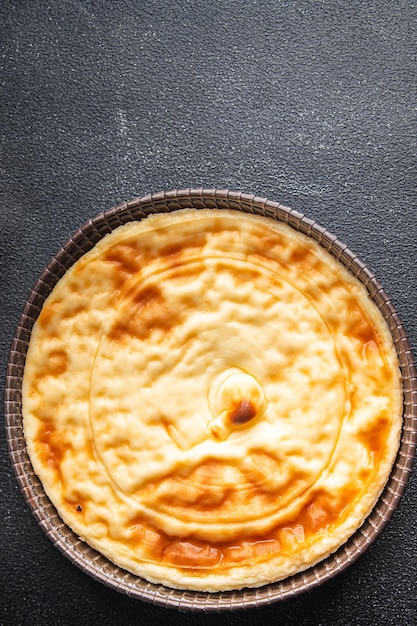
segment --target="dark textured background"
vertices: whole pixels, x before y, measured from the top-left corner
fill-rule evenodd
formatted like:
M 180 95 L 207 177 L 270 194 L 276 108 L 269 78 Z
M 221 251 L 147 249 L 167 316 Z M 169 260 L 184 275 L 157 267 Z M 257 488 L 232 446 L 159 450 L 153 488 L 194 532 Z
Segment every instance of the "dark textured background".
M 0 5 L 1 65 L 1 118 L 0 244 L 1 266 L 1 379 L 3 383 L 9 345 L 28 292 L 45 264 L 69 236 L 89 218 L 114 204 L 148 192 L 198 186 L 227 188 L 268 197 L 306 213 L 342 239 L 374 270 L 396 305 L 413 345 L 417 349 L 416 300 L 416 94 L 417 7 L 412 1 L 278 0 L 158 0 L 80 1 L 2 0 Z M 180 614 L 127 598 L 100 585 L 71 565 L 53 546 L 38 527 L 17 487 L 1 432 L 0 623 L 5 625 L 70 624 L 210 624 L 361 625 L 416 624 L 417 480 L 415 469 L 399 508 L 380 539 L 354 566 L 324 587 L 283 603 L 246 613 L 208 615 Z

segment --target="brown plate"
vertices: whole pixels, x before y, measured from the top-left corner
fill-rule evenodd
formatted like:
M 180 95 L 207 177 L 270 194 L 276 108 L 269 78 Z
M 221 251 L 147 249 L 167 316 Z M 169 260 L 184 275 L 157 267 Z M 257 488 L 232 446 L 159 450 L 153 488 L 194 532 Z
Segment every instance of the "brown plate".
M 185 610 L 209 612 L 245 609 L 265 605 L 294 596 L 318 586 L 344 570 L 360 556 L 378 536 L 389 521 L 401 498 L 411 470 L 417 440 L 417 375 L 408 339 L 394 306 L 373 274 L 342 242 L 312 220 L 293 210 L 271 201 L 248 194 L 211 189 L 193 189 L 158 193 L 135 199 L 104 212 L 88 222 L 67 241 L 44 270 L 30 294 L 17 327 L 10 351 L 6 381 L 5 402 L 6 433 L 13 468 L 22 492 L 39 524 L 58 549 L 78 567 L 107 586 L 133 597 L 158 605 Z M 22 415 L 22 382 L 25 359 L 32 329 L 44 302 L 58 281 L 69 268 L 104 236 L 122 224 L 135 220 L 140 220 L 152 213 L 167 212 L 182 208 L 225 208 L 263 215 L 286 223 L 317 241 L 363 283 L 384 317 L 392 333 L 402 374 L 404 403 L 403 426 L 399 451 L 388 482 L 371 514 L 359 530 L 335 553 L 314 567 L 298 575 L 259 588 L 219 593 L 207 593 L 176 590 L 152 584 L 117 567 L 78 538 L 63 522 L 46 495 L 30 463 L 23 434 Z

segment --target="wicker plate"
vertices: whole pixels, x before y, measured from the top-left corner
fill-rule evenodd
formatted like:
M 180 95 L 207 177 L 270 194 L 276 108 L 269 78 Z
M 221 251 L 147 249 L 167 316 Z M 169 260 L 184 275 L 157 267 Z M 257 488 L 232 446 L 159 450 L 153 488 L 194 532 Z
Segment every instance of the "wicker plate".
M 348 248 L 327 231 L 300 213 L 270 201 L 250 195 L 220 190 L 196 189 L 154 194 L 125 203 L 100 214 L 77 231 L 58 252 L 39 278 L 28 299 L 17 327 L 11 348 L 6 381 L 5 405 L 6 429 L 10 456 L 19 485 L 36 519 L 45 532 L 62 553 L 76 565 L 95 579 L 116 590 L 154 604 L 186 610 L 207 612 L 246 609 L 272 603 L 301 593 L 320 585 L 345 569 L 373 542 L 387 524 L 399 502 L 410 474 L 417 439 L 417 376 L 409 343 L 400 320 L 390 300 L 373 274 Z M 117 567 L 83 542 L 64 524 L 49 500 L 33 470 L 26 449 L 22 425 L 22 377 L 31 330 L 45 300 L 67 269 L 105 235 L 120 225 L 133 220 L 139 220 L 152 213 L 165 212 L 187 207 L 202 208 L 226 208 L 264 215 L 284 222 L 316 240 L 362 282 L 387 321 L 393 337 L 402 373 L 404 400 L 403 426 L 400 449 L 388 483 L 373 511 L 361 528 L 334 554 L 306 572 L 263 587 L 232 592 L 212 593 L 180 591 L 149 583 Z

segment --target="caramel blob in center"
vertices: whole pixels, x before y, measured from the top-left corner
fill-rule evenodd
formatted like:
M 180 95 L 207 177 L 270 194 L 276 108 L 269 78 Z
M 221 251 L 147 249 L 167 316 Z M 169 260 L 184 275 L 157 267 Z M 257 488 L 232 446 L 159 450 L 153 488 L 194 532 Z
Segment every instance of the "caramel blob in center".
M 210 405 L 214 419 L 210 421 L 209 426 L 211 436 L 218 440 L 226 440 L 232 432 L 252 426 L 264 413 L 267 403 L 263 387 L 255 377 L 237 368 L 232 368 L 214 381 L 210 390 Z

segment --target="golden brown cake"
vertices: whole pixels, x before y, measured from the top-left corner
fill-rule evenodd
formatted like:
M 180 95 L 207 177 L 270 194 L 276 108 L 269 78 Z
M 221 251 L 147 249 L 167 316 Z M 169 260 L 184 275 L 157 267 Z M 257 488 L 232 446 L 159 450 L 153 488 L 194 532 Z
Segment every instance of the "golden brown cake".
M 64 275 L 48 298 L 33 329 L 24 373 L 23 406 L 25 436 L 33 467 L 63 520 L 85 541 L 117 565 L 152 582 L 183 589 L 213 591 L 255 587 L 281 579 L 312 566 L 344 544 L 370 513 L 388 478 L 398 448 L 402 422 L 402 390 L 395 349 L 385 321 L 360 282 L 313 240 L 275 220 L 233 211 L 188 209 L 128 223 L 105 237 Z

